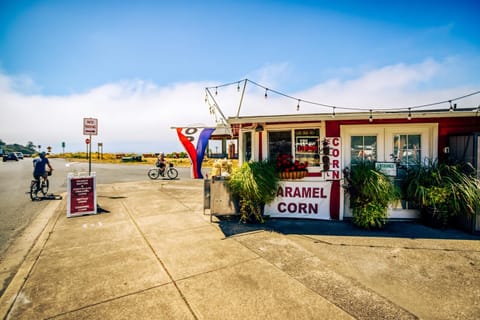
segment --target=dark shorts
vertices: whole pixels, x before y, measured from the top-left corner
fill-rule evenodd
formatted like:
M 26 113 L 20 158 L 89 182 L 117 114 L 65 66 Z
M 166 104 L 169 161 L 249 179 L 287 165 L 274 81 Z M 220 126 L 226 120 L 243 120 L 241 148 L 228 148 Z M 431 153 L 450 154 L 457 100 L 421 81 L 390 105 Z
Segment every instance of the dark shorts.
M 35 180 L 39 181 L 42 176 L 45 178 L 47 177 L 47 173 L 45 173 L 40 175 L 36 175 L 34 174 L 33 176 Z

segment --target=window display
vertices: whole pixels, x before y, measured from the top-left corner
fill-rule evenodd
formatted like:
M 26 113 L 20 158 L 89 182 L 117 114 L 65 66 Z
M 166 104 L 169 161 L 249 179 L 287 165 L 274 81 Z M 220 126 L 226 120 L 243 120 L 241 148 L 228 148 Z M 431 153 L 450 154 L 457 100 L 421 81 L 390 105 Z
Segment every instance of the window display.
M 296 129 L 295 132 L 295 159 L 301 162 L 308 162 L 309 167 L 316 167 L 320 166 L 320 149 L 319 145 L 320 137 L 319 129 Z

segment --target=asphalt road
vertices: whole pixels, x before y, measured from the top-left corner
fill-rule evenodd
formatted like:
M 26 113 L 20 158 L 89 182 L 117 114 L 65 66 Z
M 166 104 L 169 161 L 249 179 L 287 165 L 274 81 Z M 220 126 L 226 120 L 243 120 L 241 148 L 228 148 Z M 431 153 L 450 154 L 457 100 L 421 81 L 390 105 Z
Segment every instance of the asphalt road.
M 13 161 L 4 162 L 0 162 L 0 258 L 9 246 L 21 233 L 29 224 L 38 213 L 47 206 L 49 201 L 31 201 L 28 194 L 30 182 L 32 178 L 33 167 L 31 158 L 26 158 L 17 162 Z M 139 181 L 148 179 L 147 172 L 151 166 L 142 164 L 100 164 L 92 163 L 90 170 L 96 174 L 97 184 L 105 184 L 134 181 Z M 48 193 L 61 194 L 67 191 L 67 177 L 68 173 L 88 173 L 88 162 L 68 162 L 63 159 L 50 159 L 54 170 L 53 175 L 49 177 L 50 183 L 50 189 Z M 190 179 L 190 168 L 176 168 L 179 172 L 178 179 Z

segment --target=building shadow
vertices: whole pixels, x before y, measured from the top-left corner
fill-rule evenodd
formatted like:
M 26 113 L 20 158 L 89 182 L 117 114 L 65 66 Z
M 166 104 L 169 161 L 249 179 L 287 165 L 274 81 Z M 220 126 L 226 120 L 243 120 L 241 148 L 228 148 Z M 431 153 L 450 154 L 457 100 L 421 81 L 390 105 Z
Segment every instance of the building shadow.
M 217 224 L 226 237 L 231 237 L 253 232 L 264 231 L 271 231 L 287 235 L 291 234 L 358 237 L 374 237 L 397 238 L 422 239 L 468 240 L 480 240 L 480 234 L 472 234 L 458 229 L 450 228 L 439 229 L 426 226 L 418 221 L 390 221 L 381 229 L 377 229 L 367 230 L 356 227 L 350 220 L 336 221 L 322 220 L 274 218 L 267 219 L 264 224 L 248 224 L 239 222 L 239 216 L 222 216 L 218 218 Z

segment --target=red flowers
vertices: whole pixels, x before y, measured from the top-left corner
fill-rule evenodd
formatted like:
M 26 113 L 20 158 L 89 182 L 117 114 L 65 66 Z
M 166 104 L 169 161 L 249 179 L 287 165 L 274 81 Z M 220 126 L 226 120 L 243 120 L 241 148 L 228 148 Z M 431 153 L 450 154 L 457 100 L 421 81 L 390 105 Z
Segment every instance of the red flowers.
M 298 160 L 293 160 L 292 156 L 288 154 L 282 154 L 284 155 L 279 155 L 277 159 L 276 165 L 279 172 L 290 172 L 303 171 L 307 171 L 308 162 L 301 162 Z

